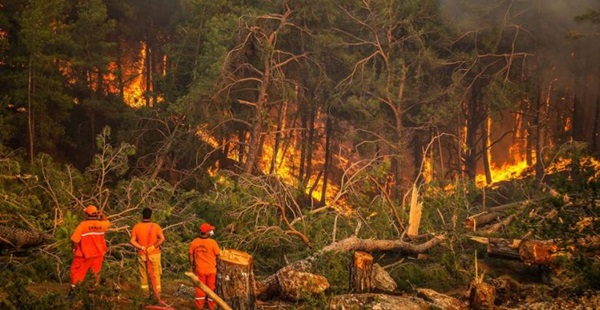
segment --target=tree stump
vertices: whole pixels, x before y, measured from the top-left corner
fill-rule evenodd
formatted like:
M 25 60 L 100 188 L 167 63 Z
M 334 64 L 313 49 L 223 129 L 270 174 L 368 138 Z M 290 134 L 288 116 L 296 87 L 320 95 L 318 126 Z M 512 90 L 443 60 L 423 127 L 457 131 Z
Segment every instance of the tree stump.
M 253 260 L 252 256 L 244 252 L 236 250 L 227 249 L 222 251 L 218 259 L 218 273 L 216 293 L 228 304 L 234 309 L 240 310 L 251 309 L 256 309 L 255 280 L 253 270 Z
M 484 282 L 473 281 L 470 285 L 469 292 L 469 304 L 471 309 L 493 309 L 495 302 L 496 291 L 494 286 Z
M 373 279 L 373 257 L 368 253 L 360 251 L 356 251 L 354 254 L 354 258 L 352 263 L 350 267 L 350 291 L 354 293 L 365 293 L 372 292 L 374 288 Z

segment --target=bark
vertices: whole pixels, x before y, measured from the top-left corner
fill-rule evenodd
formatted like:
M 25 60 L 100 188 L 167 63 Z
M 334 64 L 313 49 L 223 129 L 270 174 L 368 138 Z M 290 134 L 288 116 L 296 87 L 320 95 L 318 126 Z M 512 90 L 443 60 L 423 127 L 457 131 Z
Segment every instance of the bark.
M 307 272 L 300 266 L 296 266 L 300 269 L 287 268 L 283 268 L 274 275 L 267 278 L 263 281 L 257 282 L 256 289 L 256 296 L 262 300 L 267 300 L 275 297 L 279 297 L 290 300 L 299 300 L 306 297 L 323 292 L 329 287 L 329 282 L 325 277 Z
M 593 154 L 599 154 L 600 150 L 598 148 L 598 139 L 600 136 L 599 130 L 600 124 L 600 97 L 597 97 L 596 102 L 596 110 L 592 134 L 592 150 Z
M 382 267 L 378 264 L 376 262 L 373 266 L 373 283 L 376 290 L 387 292 L 391 292 L 395 291 L 397 287 L 396 283 L 389 273 Z
M 551 265 L 554 260 L 554 254 L 557 253 L 559 248 L 557 243 L 553 240 L 523 240 L 519 246 L 519 255 L 522 261 L 528 264 Z
M 469 292 L 469 304 L 471 309 L 493 309 L 494 307 L 496 291 L 494 286 L 484 282 L 473 281 L 470 285 Z
M 326 130 L 325 153 L 325 162 L 323 168 L 323 182 L 321 194 L 321 202 L 320 200 L 321 205 L 325 205 L 326 200 L 327 188 L 328 183 L 332 156 L 331 151 L 331 139 L 334 132 L 330 114 L 329 116 L 328 114 L 326 124 Z
M 474 231 L 479 227 L 481 227 L 494 221 L 501 217 L 504 213 L 496 212 L 491 212 L 489 213 L 485 213 L 474 216 L 466 219 L 464 224 L 468 228 Z
M 273 275 L 269 276 L 264 280 L 257 283 L 257 295 L 261 299 L 267 299 L 276 295 L 279 286 L 278 281 L 279 275 L 283 274 L 291 270 L 299 272 L 305 272 L 310 270 L 317 257 L 331 251 L 336 252 L 361 251 L 369 252 L 376 251 L 400 251 L 417 254 L 422 253 L 442 242 L 446 238 L 440 235 L 420 244 L 414 244 L 398 240 L 386 240 L 360 239 L 354 236 L 332 243 L 319 251 L 312 256 L 292 263 L 282 268 Z
M 379 310 L 396 310 L 400 309 L 407 310 L 421 310 L 436 309 L 435 306 L 421 299 L 410 296 L 396 296 L 381 294 L 366 293 L 368 294 L 353 294 L 339 295 L 334 297 L 329 300 L 328 309 L 336 310 L 340 309 L 349 310 L 378 309 Z
M 487 251 L 488 255 L 501 258 L 519 260 L 521 259 L 519 253 L 519 245 L 522 240 L 514 239 L 490 238 L 489 237 L 488 242 Z
M 440 293 L 430 289 L 420 288 L 417 291 L 417 296 L 435 305 L 435 309 L 445 309 L 466 310 L 468 307 L 463 303 L 457 299 L 453 297 Z
M 488 115 L 485 122 L 482 122 L 482 127 L 483 145 L 482 149 L 483 155 L 483 162 L 484 170 L 486 178 L 486 184 L 490 184 L 493 182 L 491 174 L 490 161 L 489 163 L 490 141 L 490 136 L 489 129 L 491 122 L 489 115 Z
M 542 102 L 541 104 L 543 94 L 542 90 L 542 86 L 539 87 L 539 92 L 535 114 L 534 120 L 535 136 L 536 140 L 535 141 L 535 152 L 536 160 L 535 164 L 536 178 L 538 179 L 542 179 L 544 175 L 544 169 L 541 154 L 542 154 L 541 135 L 541 111 Z
M 0 224 L 0 248 L 8 246 L 18 249 L 25 247 L 37 246 L 43 243 L 50 238 L 44 234 L 36 231 L 18 228 L 4 226 Z
M 533 264 L 544 265 L 552 267 L 555 258 L 560 249 L 557 241 L 553 240 L 526 240 L 514 239 L 492 238 L 483 238 L 475 237 L 471 239 L 481 243 L 487 244 L 487 251 L 488 255 L 501 258 L 519 260 L 524 262 L 527 264 Z
M 227 249 L 222 251 L 218 261 L 219 267 L 219 276 L 217 279 L 217 289 L 216 293 L 229 305 L 233 308 L 239 310 L 252 309 L 256 308 L 255 302 L 256 298 L 255 293 L 255 282 L 253 270 L 253 256 L 241 251 Z
M 368 253 L 360 251 L 356 251 L 354 254 L 353 261 L 350 267 L 350 292 L 355 293 L 366 293 L 374 291 L 373 276 L 373 256 Z

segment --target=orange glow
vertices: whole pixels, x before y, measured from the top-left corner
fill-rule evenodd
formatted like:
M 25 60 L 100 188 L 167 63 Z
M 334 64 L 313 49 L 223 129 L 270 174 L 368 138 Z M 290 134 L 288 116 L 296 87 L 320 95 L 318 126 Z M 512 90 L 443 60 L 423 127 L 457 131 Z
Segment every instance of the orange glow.
M 141 42 L 137 59 L 134 60 L 131 67 L 124 69 L 124 75 L 125 79 L 124 86 L 124 100 L 126 104 L 132 107 L 141 107 L 145 105 L 145 83 L 144 74 L 146 54 L 146 46 L 145 42 Z
M 434 173 L 432 160 L 429 156 L 425 156 L 424 159 L 422 170 L 422 174 L 424 182 L 428 183 L 432 181 L 434 176 Z
M 571 117 L 567 117 L 566 122 L 564 127 L 564 131 L 566 132 L 570 132 L 572 128 L 571 119 Z
M 511 179 L 517 179 L 521 178 L 524 171 L 528 168 L 527 165 L 526 160 L 522 160 L 514 164 L 507 163 L 498 168 L 494 163 L 490 168 L 491 172 L 492 179 L 494 183 Z M 478 186 L 486 186 L 486 179 L 485 174 L 478 174 L 475 181 Z

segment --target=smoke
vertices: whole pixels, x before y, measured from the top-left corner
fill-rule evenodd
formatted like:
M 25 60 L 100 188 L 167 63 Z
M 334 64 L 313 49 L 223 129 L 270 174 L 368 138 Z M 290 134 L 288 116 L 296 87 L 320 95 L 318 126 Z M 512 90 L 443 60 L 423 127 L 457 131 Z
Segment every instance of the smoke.
M 599 105 L 600 65 L 600 24 L 597 19 L 578 18 L 584 21 L 577 21 L 577 17 L 596 12 L 600 12 L 600 1 L 596 0 L 438 0 L 441 14 L 447 24 L 455 29 L 458 34 L 474 35 L 502 31 L 505 41 L 515 48 L 514 52 L 525 52 L 533 56 L 528 59 L 530 70 L 524 73 L 528 79 L 535 79 L 541 90 L 540 94 L 549 100 L 548 115 L 558 110 L 570 114 L 572 125 L 571 132 L 565 133 L 577 140 L 584 141 L 591 145 L 597 145 L 593 130 Z M 508 157 L 506 151 L 513 142 L 509 135 L 507 141 L 503 141 L 492 149 L 494 159 L 499 166 L 504 160 L 496 161 L 502 157 Z M 546 131 L 559 131 L 566 126 L 567 119 L 563 116 L 556 116 L 543 125 Z M 514 123 L 514 118 L 504 118 L 504 124 L 493 124 L 499 129 L 492 131 L 501 134 L 510 130 Z M 544 141 L 546 146 L 556 145 L 562 141 Z M 555 137 L 554 133 L 546 135 Z M 599 150 L 590 149 L 595 153 Z

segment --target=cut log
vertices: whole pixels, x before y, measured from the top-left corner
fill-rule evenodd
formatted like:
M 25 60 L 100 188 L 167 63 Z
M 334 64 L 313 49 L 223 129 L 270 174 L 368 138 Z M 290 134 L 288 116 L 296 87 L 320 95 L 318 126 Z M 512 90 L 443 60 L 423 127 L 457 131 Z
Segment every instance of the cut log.
M 556 242 L 552 240 L 524 240 L 520 242 L 519 250 L 519 254 L 522 261 L 528 264 L 550 265 L 553 261 L 556 253 L 558 252 L 559 248 Z
M 471 309 L 493 309 L 495 301 L 495 288 L 494 286 L 484 282 L 473 281 L 470 283 L 469 294 L 469 305 Z
M 188 276 L 194 285 L 196 287 L 200 288 L 204 293 L 218 304 L 222 309 L 227 310 L 232 310 L 232 309 L 229 305 L 207 286 L 199 280 L 199 279 L 194 273 L 190 272 L 186 272 L 185 275 Z
M 521 260 L 519 253 L 519 245 L 522 240 L 515 239 L 489 238 L 488 239 L 487 252 L 489 256 L 507 259 Z
M 341 309 L 348 310 L 379 309 L 377 310 L 396 310 L 400 309 L 407 310 L 422 310 L 435 309 L 433 305 L 419 298 L 411 296 L 398 296 L 382 294 L 367 293 L 365 294 L 348 294 L 335 296 L 329 300 L 328 309 L 337 310 Z
M 376 290 L 387 292 L 392 292 L 396 290 L 397 284 L 386 270 L 378 264 L 376 262 L 373 266 L 373 283 Z
M 465 220 L 465 225 L 468 229 L 475 230 L 491 222 L 496 220 L 503 215 L 502 213 L 498 212 L 491 212 L 489 213 L 484 213 L 476 216 L 470 217 Z
M 528 240 L 496 238 L 472 237 L 471 239 L 481 243 L 487 244 L 487 252 L 489 256 L 497 257 L 507 259 L 519 260 L 529 264 L 547 265 L 548 266 L 552 264 L 559 251 L 559 247 L 556 240 Z
M 325 291 L 330 286 L 328 281 L 325 277 L 305 272 L 301 272 L 290 270 L 290 271 L 279 273 L 277 277 L 280 288 L 280 293 L 282 298 L 292 300 L 299 300 L 305 298 L 310 298 L 314 295 Z
M 252 256 L 244 252 L 230 249 L 222 250 L 218 258 L 218 268 L 217 289 L 216 293 L 228 304 L 233 308 L 241 310 L 250 309 L 255 309 L 256 296 L 255 295 L 255 280 L 253 270 L 253 260 Z
M 455 298 L 435 291 L 431 289 L 418 288 L 417 291 L 417 296 L 433 304 L 435 309 L 448 309 L 465 310 L 467 309 L 467 305 Z
M 302 271 L 309 271 L 312 267 L 313 262 L 320 256 L 329 252 L 340 252 L 363 251 L 369 252 L 374 251 L 401 251 L 415 254 L 422 253 L 439 244 L 446 239 L 444 235 L 438 235 L 425 242 L 420 244 L 415 244 L 401 240 L 385 240 L 361 239 L 355 236 L 352 236 L 330 244 L 313 255 L 301 260 L 292 263 L 282 268 L 274 274 L 261 281 L 256 282 L 258 299 L 267 300 L 279 294 L 279 285 L 277 281 L 278 275 L 289 270 Z
M 28 247 L 39 245 L 45 242 L 49 237 L 46 235 L 32 230 L 17 228 L 0 225 L 0 248 L 8 246 L 18 249 Z
M 353 261 L 350 265 L 350 292 L 355 293 L 361 293 L 372 292 L 374 288 L 373 279 L 373 256 L 368 253 L 361 251 L 354 252 Z

